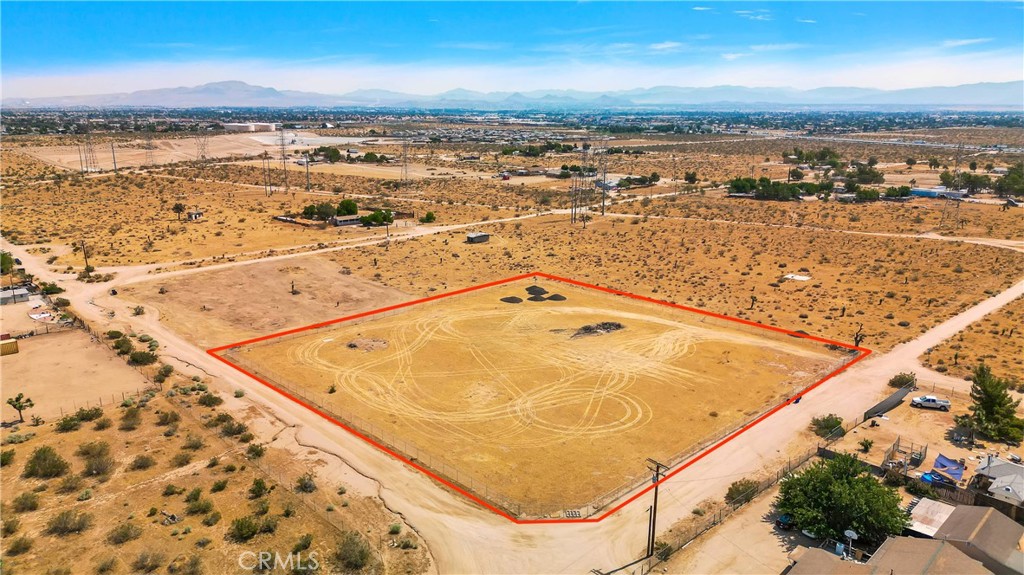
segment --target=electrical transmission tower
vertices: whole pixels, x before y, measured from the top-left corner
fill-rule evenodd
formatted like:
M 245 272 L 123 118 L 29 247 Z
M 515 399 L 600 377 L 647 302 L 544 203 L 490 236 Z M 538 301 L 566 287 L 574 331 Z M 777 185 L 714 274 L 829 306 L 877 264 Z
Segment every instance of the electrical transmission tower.
M 286 137 L 283 125 L 282 126 L 279 139 L 281 162 L 283 173 L 283 186 L 286 192 L 290 190 L 290 187 L 288 181 Z
M 147 132 L 144 136 L 144 142 L 143 146 L 145 150 L 145 156 L 144 165 L 150 166 L 155 164 L 154 155 L 153 151 L 155 148 L 153 141 L 153 133 Z
M 608 192 L 607 168 L 608 156 L 607 149 L 598 151 L 598 173 L 600 178 L 600 182 L 599 186 L 601 190 L 601 216 L 605 215 L 606 203 Z
M 270 169 L 271 160 L 268 153 L 264 152 L 265 153 L 261 156 L 264 180 L 265 193 L 267 197 L 271 196 L 273 192 L 273 186 L 271 178 Z
M 581 222 L 585 230 L 588 218 L 589 206 L 591 202 L 595 185 L 594 178 L 597 170 L 591 165 L 592 161 L 589 144 L 585 140 L 581 146 L 579 170 L 573 173 L 570 191 L 570 215 L 571 223 Z
M 196 145 L 196 160 L 201 161 L 207 159 L 207 148 L 209 135 L 205 132 L 201 131 L 194 137 Z
M 409 180 L 408 170 L 409 164 L 409 149 L 410 145 L 408 137 L 407 135 L 403 140 L 402 147 L 402 162 L 401 181 L 406 184 Z
M 88 172 L 99 171 L 98 163 L 93 142 L 92 142 L 90 134 L 86 133 L 85 141 L 83 145 L 83 152 L 84 164 L 83 171 Z

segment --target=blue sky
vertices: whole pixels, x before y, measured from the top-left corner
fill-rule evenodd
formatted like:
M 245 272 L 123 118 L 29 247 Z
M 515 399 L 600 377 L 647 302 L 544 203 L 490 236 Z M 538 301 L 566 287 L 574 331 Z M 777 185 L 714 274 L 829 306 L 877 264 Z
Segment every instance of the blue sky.
M 545 88 L 608 90 L 664 85 L 705 86 L 727 84 L 753 86 L 857 86 L 889 89 L 1024 79 L 1024 12 L 1022 3 L 881 2 L 671 3 L 555 2 L 520 4 L 498 3 L 246 3 L 224 2 L 171 3 L 13 2 L 3 1 L 0 40 L 3 96 L 31 97 L 114 92 L 236 80 L 279 88 L 336 93 L 371 87 L 426 94 L 460 87 L 483 91 L 522 91 Z

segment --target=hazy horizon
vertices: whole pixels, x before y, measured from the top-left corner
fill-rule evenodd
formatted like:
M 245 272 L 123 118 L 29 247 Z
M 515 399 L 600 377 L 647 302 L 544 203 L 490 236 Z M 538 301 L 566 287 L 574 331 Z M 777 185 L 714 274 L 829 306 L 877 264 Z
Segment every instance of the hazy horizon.
M 888 90 L 1024 80 L 1024 15 L 1021 3 L 709 3 L 649 4 L 597 3 L 477 4 L 413 3 L 345 4 L 323 3 L 5 3 L 2 24 L 2 86 L 5 99 L 105 94 L 198 85 L 231 79 L 281 89 L 340 94 L 362 89 L 379 89 L 418 94 L 435 94 L 458 88 L 483 92 L 550 90 L 612 91 L 664 85 L 698 87 L 729 85 L 751 87 L 856 87 Z

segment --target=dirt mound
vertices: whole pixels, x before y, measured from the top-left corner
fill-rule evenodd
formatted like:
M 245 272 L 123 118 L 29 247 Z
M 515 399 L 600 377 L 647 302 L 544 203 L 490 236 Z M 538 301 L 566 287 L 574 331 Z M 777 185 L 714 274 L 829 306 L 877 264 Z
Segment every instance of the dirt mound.
M 386 349 L 388 346 L 388 342 L 380 339 L 372 339 L 361 338 L 350 341 L 346 345 L 349 349 L 365 351 L 373 351 Z
M 601 323 L 586 325 L 580 328 L 574 333 L 573 338 L 590 335 L 599 335 L 609 333 L 623 329 L 625 326 L 618 322 L 601 322 Z

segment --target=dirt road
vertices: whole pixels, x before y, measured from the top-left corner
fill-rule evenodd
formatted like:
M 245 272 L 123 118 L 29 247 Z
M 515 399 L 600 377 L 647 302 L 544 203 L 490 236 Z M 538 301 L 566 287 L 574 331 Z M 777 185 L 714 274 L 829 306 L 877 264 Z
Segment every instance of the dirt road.
M 389 508 L 398 512 L 426 539 L 441 573 L 581 573 L 595 568 L 609 570 L 634 560 L 645 546 L 648 494 L 599 523 L 548 525 L 517 525 L 475 505 L 387 455 L 253 381 L 244 378 L 162 325 L 154 312 L 131 318 L 126 303 L 105 294 L 112 287 L 152 278 L 147 267 L 117 269 L 118 277 L 110 284 L 82 284 L 54 272 L 37 257 L 3 239 L 1 243 L 42 280 L 60 279 L 77 311 L 87 320 L 104 326 L 109 308 L 161 342 L 160 354 L 191 372 L 202 371 L 216 380 L 213 387 L 222 391 L 245 388 L 247 399 L 265 407 L 287 423 L 301 426 L 302 443 L 341 457 L 354 472 L 379 481 L 379 496 Z M 691 509 L 704 499 L 721 497 L 729 483 L 784 460 L 787 448 L 805 432 L 811 418 L 831 411 L 851 420 L 874 403 L 891 375 L 914 368 L 921 353 L 1024 293 L 1024 280 L 983 301 L 883 355 L 872 356 L 807 395 L 801 403 L 787 407 L 758 425 L 755 432 L 744 434 L 665 481 L 661 493 L 658 523 L 664 527 L 690 514 Z M 422 235 L 453 229 L 449 228 L 416 228 L 414 234 Z M 218 266 L 170 272 L 176 274 L 198 273 Z M 955 242 L 958 238 L 928 238 Z M 235 262 L 222 265 L 245 265 L 250 262 Z M 305 254 L 276 256 L 281 259 Z M 346 245 L 326 251 L 352 248 Z

